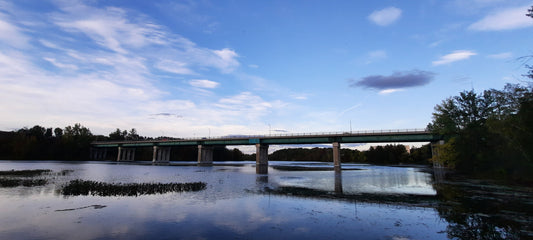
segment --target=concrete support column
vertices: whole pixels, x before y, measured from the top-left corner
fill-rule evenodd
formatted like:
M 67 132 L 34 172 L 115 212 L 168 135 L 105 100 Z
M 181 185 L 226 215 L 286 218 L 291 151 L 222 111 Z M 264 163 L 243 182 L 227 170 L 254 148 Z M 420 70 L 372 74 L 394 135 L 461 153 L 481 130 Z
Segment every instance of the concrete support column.
M 265 144 L 256 144 L 256 173 L 261 174 L 267 174 L 268 172 L 268 148 L 269 146 Z
M 120 147 L 118 148 L 117 161 L 134 161 L 135 157 L 135 148 L 126 148 Z
M 131 153 L 131 149 L 123 149 L 124 155 L 123 159 L 120 160 L 126 161 L 130 161 Z
M 163 160 L 167 162 L 171 161 L 170 160 L 171 147 L 166 147 L 164 150 L 164 154 L 165 152 Z
M 153 162 L 169 162 L 170 158 L 170 154 L 171 148 L 169 147 L 162 147 L 154 146 L 153 149 Z
M 445 177 L 445 171 L 441 163 L 439 150 L 440 146 L 444 144 L 444 140 L 440 140 L 440 141 L 431 143 L 432 158 L 433 166 L 433 170 L 434 182 L 438 184 L 443 182 Z
M 439 150 L 440 145 L 442 145 L 444 144 L 444 140 L 441 140 L 437 142 L 431 142 L 432 160 L 434 168 L 435 167 L 441 167 L 440 161 Z
M 117 161 L 121 161 L 122 149 L 123 148 L 119 146 L 118 148 Z
M 152 162 L 156 162 L 158 159 L 158 151 L 159 147 L 157 146 L 153 146 L 153 155 Z
M 107 148 L 91 148 L 91 160 L 105 160 L 107 155 Z
M 198 145 L 198 164 L 201 165 L 211 165 L 213 162 L 213 146 Z
M 340 143 L 338 142 L 333 142 L 333 159 L 335 171 L 339 171 L 341 168 L 340 148 Z

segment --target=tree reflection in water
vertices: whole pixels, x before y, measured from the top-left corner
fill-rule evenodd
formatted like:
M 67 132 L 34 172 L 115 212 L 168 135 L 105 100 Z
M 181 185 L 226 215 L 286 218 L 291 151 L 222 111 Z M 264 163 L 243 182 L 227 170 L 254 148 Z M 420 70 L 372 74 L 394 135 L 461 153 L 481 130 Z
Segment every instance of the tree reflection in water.
M 437 209 L 440 216 L 448 221 L 447 233 L 449 238 L 454 239 L 527 239 L 533 238 L 533 204 L 530 189 L 505 187 L 471 180 L 452 180 L 434 184 L 434 188 L 436 189 L 439 202 Z

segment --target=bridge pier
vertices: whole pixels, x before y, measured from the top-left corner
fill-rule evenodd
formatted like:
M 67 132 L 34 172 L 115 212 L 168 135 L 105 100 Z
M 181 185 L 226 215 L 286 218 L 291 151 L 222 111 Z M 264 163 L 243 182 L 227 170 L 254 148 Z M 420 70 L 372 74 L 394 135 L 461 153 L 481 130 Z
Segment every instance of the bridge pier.
M 256 144 L 256 173 L 259 174 L 267 174 L 268 172 L 268 149 L 269 145 L 265 144 Z
M 436 142 L 431 142 L 432 161 L 434 167 L 442 167 L 440 162 L 440 158 L 439 151 L 440 146 L 444 144 L 444 140 L 440 140 Z
M 213 161 L 213 153 L 214 147 L 212 146 L 202 145 L 198 145 L 198 164 L 201 165 L 212 165 Z
M 340 171 L 341 169 L 341 160 L 340 147 L 340 143 L 338 142 L 333 142 L 333 159 L 334 167 L 335 171 Z
M 171 149 L 170 147 L 164 147 L 154 146 L 153 149 L 153 157 L 152 162 L 156 163 L 160 163 L 165 162 L 163 163 L 168 163 L 170 159 L 170 155 Z
M 124 148 L 119 146 L 118 148 L 117 161 L 134 161 L 135 155 L 135 148 Z

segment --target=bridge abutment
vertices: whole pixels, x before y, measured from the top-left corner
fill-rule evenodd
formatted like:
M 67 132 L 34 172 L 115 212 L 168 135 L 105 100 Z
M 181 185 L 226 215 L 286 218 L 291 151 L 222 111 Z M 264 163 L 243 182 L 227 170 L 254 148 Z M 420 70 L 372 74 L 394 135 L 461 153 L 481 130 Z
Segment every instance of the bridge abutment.
M 201 165 L 212 165 L 213 161 L 213 154 L 214 148 L 213 146 L 199 145 L 198 146 L 198 164 Z
M 170 155 L 171 149 L 170 147 L 164 147 L 154 146 L 153 149 L 153 157 L 152 161 L 155 163 L 168 163 L 170 159 Z
M 268 149 L 269 145 L 265 144 L 256 144 L 256 173 L 261 174 L 267 174 L 268 172 Z

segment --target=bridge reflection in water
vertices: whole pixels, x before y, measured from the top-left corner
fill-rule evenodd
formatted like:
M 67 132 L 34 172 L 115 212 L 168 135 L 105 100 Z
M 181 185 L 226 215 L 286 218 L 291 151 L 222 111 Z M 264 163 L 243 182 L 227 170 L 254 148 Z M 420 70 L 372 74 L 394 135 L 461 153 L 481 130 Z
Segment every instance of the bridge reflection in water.
M 256 145 L 256 171 L 259 175 L 268 173 L 268 151 L 269 145 L 317 144 L 332 144 L 334 169 L 341 171 L 341 159 L 340 152 L 341 144 L 354 143 L 386 143 L 409 142 L 431 142 L 432 146 L 436 144 L 442 144 L 442 136 L 436 135 L 428 131 L 421 129 L 405 129 L 403 130 L 390 130 L 324 133 L 284 134 L 286 135 L 264 135 L 240 136 L 184 139 L 162 140 L 130 141 L 107 141 L 93 142 L 91 150 L 91 158 L 95 160 L 106 159 L 109 148 L 118 148 L 117 161 L 134 161 L 136 148 L 145 147 L 149 147 L 153 148 L 152 162 L 157 163 L 165 163 L 170 161 L 171 147 L 198 146 L 198 152 L 197 159 L 199 165 L 210 165 L 213 161 L 213 150 L 215 146 L 242 145 Z

